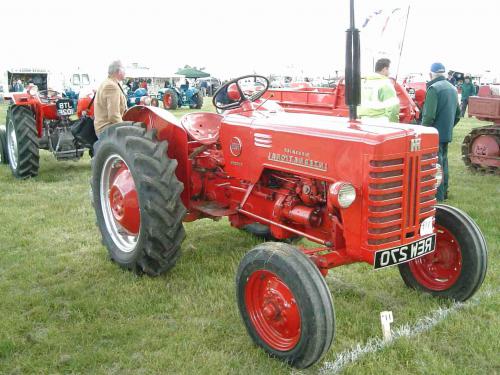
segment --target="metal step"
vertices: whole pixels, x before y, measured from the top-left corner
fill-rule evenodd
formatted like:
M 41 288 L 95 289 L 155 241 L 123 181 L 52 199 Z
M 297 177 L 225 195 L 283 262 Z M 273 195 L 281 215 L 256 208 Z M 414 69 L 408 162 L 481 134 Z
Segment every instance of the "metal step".
M 217 202 L 213 201 L 195 201 L 191 203 L 192 208 L 201 212 L 206 215 L 213 217 L 220 217 L 232 215 L 237 213 L 237 211 L 224 206 Z

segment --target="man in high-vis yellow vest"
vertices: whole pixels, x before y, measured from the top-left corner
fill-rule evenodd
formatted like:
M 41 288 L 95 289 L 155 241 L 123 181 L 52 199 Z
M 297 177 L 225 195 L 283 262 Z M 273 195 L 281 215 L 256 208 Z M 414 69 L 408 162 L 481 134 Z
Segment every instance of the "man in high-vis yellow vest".
M 400 104 L 393 84 L 389 77 L 390 60 L 386 58 L 382 58 L 377 61 L 375 67 L 375 73 L 362 79 L 361 92 L 361 104 L 358 113 L 361 118 L 386 118 L 392 122 L 399 122 L 399 116 Z

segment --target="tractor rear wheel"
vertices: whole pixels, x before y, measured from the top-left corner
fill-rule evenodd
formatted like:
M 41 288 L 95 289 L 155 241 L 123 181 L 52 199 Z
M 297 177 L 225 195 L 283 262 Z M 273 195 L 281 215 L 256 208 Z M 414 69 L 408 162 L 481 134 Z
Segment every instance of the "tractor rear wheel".
M 201 92 L 196 93 L 191 100 L 190 108 L 193 109 L 201 109 L 203 105 L 203 97 L 201 94 Z
M 123 268 L 129 269 L 139 274 L 145 273 L 154 276 L 164 273 L 174 266 L 180 255 L 181 244 L 185 237 L 182 221 L 186 211 L 180 197 L 184 187 L 175 174 L 177 161 L 167 156 L 168 142 L 157 140 L 155 130 L 147 131 L 140 123 L 124 122 L 106 129 L 94 146 L 94 156 L 92 160 L 92 176 L 91 181 L 94 207 L 96 212 L 97 223 L 102 235 L 103 244 L 107 247 L 110 257 Z
M 165 109 L 167 109 L 174 110 L 178 108 L 178 97 L 176 92 L 172 89 L 168 89 L 163 95 L 163 104 Z
M 199 92 L 198 91 L 197 98 L 197 102 L 196 109 L 201 109 L 203 106 L 203 95 Z
M 9 108 L 7 117 L 8 119 L 6 127 L 7 137 L 7 151 L 9 163 L 13 175 L 17 178 L 23 179 L 37 176 L 39 167 L 39 148 L 38 135 L 36 127 L 35 119 L 32 112 L 27 106 L 22 106 L 14 105 Z
M 406 263 L 399 265 L 399 270 L 404 282 L 409 287 L 439 297 L 449 298 L 458 301 L 464 301 L 471 297 L 481 285 L 485 277 L 487 268 L 487 246 L 484 237 L 476 223 L 464 212 L 456 208 L 446 205 L 436 205 L 436 248 L 434 252 Z
M 335 321 L 332 298 L 324 278 L 311 260 L 295 247 L 283 243 L 267 242 L 257 246 L 245 255 L 238 268 L 236 280 L 238 307 L 247 330 L 254 342 L 268 353 L 298 368 L 306 368 L 320 360 L 330 347 L 334 337 Z
M 0 130 L 0 164 L 6 164 L 8 163 L 7 152 L 7 147 L 6 134 L 5 127 L 1 125 Z

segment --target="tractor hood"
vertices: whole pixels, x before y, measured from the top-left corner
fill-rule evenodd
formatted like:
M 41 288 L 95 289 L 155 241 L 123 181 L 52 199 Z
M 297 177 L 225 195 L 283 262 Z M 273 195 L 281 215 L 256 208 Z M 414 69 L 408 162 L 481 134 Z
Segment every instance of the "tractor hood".
M 260 113 L 253 119 L 252 124 L 255 128 L 270 129 L 282 132 L 289 132 L 304 135 L 313 135 L 317 137 L 335 139 L 342 139 L 347 141 L 360 142 L 371 144 L 377 144 L 387 140 L 405 137 L 419 133 L 433 133 L 434 131 L 426 127 L 388 122 L 383 119 L 365 119 L 353 126 L 347 118 L 309 114 L 297 114 L 282 112 L 276 113 Z
M 253 112 L 250 117 L 243 114 L 233 114 L 225 116 L 221 125 L 221 143 L 226 160 L 226 169 L 230 175 L 256 182 L 259 178 L 263 168 L 276 169 L 301 174 L 305 174 L 332 181 L 347 180 L 361 187 L 364 167 L 370 160 L 385 158 L 392 155 L 403 156 L 409 153 L 435 149 L 438 144 L 438 132 L 432 127 L 383 122 L 379 119 L 366 119 L 357 123 L 350 123 L 347 118 L 307 114 L 297 114 L 282 112 Z

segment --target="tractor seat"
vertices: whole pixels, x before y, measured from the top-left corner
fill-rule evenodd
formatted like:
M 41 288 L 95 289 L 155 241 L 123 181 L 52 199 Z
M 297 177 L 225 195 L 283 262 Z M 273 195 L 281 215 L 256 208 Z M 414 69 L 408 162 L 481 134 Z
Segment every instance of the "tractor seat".
M 192 139 L 206 145 L 216 143 L 219 137 L 219 132 L 222 116 L 216 113 L 202 112 L 198 112 L 196 113 L 190 113 L 183 116 L 180 122 L 183 127 Z

